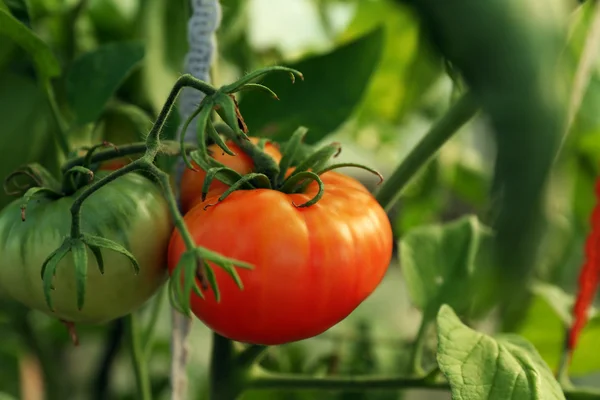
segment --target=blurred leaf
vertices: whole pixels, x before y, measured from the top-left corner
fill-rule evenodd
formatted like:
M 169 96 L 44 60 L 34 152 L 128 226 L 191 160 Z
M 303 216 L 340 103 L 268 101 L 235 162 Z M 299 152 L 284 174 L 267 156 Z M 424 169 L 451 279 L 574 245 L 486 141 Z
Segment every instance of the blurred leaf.
M 527 287 L 533 276 L 536 251 L 541 235 L 541 214 L 547 181 L 566 122 L 567 96 L 566 66 L 562 58 L 566 36 L 566 19 L 565 2 L 560 0 L 506 0 L 442 2 L 435 0 L 409 0 L 428 29 L 429 36 L 443 55 L 460 71 L 470 89 L 489 118 L 497 148 L 492 196 L 496 202 L 494 226 L 497 246 L 497 296 L 501 301 L 504 329 L 508 329 L 522 317 L 523 305 L 526 301 Z M 523 19 L 524 14 L 537 17 Z
M 133 104 L 116 101 L 108 103 L 102 118 L 104 124 L 103 131 L 103 139 L 117 145 L 140 141 L 143 141 L 153 125 L 153 118 L 145 111 Z
M 0 392 L 0 400 L 17 400 L 16 397 L 14 397 L 5 393 Z
M 158 114 L 176 80 L 184 69 L 184 58 L 187 51 L 187 31 L 189 12 L 183 12 L 188 9 L 189 5 L 187 0 L 143 0 L 141 4 L 140 29 L 138 36 L 144 40 L 146 52 L 142 70 L 142 88 L 151 105 L 154 112 Z
M 91 21 L 94 26 L 95 35 L 99 39 L 101 43 L 118 40 L 131 39 L 135 31 L 135 25 L 137 22 L 137 17 L 136 12 L 140 2 L 136 0 L 130 0 L 126 2 L 119 0 L 91 0 L 87 9 Z
M 434 54 L 423 36 L 417 19 L 407 7 L 388 0 L 380 1 L 359 1 L 357 5 L 354 18 L 343 35 L 343 39 L 354 38 L 380 25 L 384 26 L 384 44 L 381 60 L 374 74 L 360 107 L 360 118 L 370 122 L 375 117 L 395 123 L 400 122 L 407 113 L 412 110 L 431 85 L 443 74 L 440 58 Z
M 4 2 L 7 6 L 13 16 L 26 26 L 31 29 L 30 20 L 28 6 L 26 0 L 4 0 Z
M 2 121 L 2 130 L 0 136 L 0 147 L 2 155 L 0 159 L 0 182 L 13 171 L 23 164 L 37 160 L 44 152 L 54 148 L 48 144 L 51 139 L 48 132 L 48 114 L 45 96 L 33 81 L 20 75 L 5 73 L 0 76 L 0 121 Z M 12 200 L 0 189 L 0 208 Z
M 12 39 L 30 54 L 34 61 L 38 73 L 42 79 L 48 79 L 60 75 L 61 68 L 50 48 L 35 33 L 4 9 L 0 8 L 0 35 L 5 35 Z
M 462 199 L 468 202 L 475 207 L 482 207 L 485 205 L 489 191 L 489 180 L 483 173 L 481 170 L 474 168 L 463 162 L 458 162 L 454 167 L 454 174 L 450 183 L 451 189 Z
M 560 385 L 555 379 L 551 371 L 530 343 L 515 335 L 504 335 L 495 339 L 471 329 L 462 323 L 452 309 L 445 304 L 440 310 L 437 318 L 438 330 L 438 361 L 440 368 L 450 383 L 453 400 L 477 400 L 481 399 L 496 400 L 505 400 L 510 398 L 523 399 L 565 399 Z
M 142 44 L 132 42 L 128 43 L 123 42 L 104 45 L 93 51 L 83 54 L 74 61 L 66 77 L 66 89 L 68 102 L 75 114 L 77 122 L 81 125 L 95 121 L 102 112 L 107 102 L 125 79 L 144 56 L 144 48 Z
M 448 304 L 461 313 L 469 312 L 473 305 L 474 297 L 479 283 L 475 280 L 477 267 L 476 262 L 481 242 L 490 236 L 489 230 L 482 225 L 475 216 L 468 216 L 444 225 L 433 225 L 416 228 L 408 232 L 400 242 L 400 257 L 402 269 L 412 302 L 422 311 L 426 320 L 434 319 L 441 304 Z
M 558 287 L 546 284 L 537 283 L 533 289 L 535 296 L 527 312 L 525 320 L 517 332 L 534 345 L 550 368 L 554 370 L 558 367 L 565 340 L 565 330 L 572 320 L 571 311 L 574 301 L 573 297 Z M 579 339 L 569 369 L 570 375 L 574 377 L 586 375 L 600 370 L 600 360 L 597 356 L 597 342 L 600 335 L 600 316 L 597 309 L 593 308 L 590 312 L 590 319 Z
M 275 91 L 282 100 L 278 102 L 259 91 L 245 92 L 240 101 L 240 109 L 250 130 L 255 135 L 267 136 L 275 140 L 284 140 L 299 126 L 303 125 L 309 128 L 305 142 L 311 144 L 317 142 L 332 132 L 348 119 L 363 96 L 369 80 L 379 61 L 383 42 L 383 30 L 379 28 L 360 38 L 344 45 L 327 54 L 310 57 L 288 66 L 299 70 L 305 75 L 305 80 L 292 85 L 287 74 L 272 74 L 261 82 Z

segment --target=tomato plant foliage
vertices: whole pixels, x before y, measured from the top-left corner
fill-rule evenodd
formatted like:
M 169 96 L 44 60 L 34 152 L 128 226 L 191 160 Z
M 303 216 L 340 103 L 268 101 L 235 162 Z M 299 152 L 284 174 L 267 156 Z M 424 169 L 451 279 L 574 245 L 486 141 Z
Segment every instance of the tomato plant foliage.
M 597 226 L 593 183 L 600 174 L 597 45 L 600 41 L 600 4 L 555 0 L 370 0 L 259 1 L 227 0 L 96 0 L 92 1 L 0 0 L 0 175 L 6 179 L 0 205 L 0 398 L 104 398 L 149 400 L 153 398 L 383 400 L 425 398 L 411 389 L 445 390 L 454 399 L 600 399 L 594 375 L 600 368 L 596 350 L 600 324 L 594 294 L 598 281 Z

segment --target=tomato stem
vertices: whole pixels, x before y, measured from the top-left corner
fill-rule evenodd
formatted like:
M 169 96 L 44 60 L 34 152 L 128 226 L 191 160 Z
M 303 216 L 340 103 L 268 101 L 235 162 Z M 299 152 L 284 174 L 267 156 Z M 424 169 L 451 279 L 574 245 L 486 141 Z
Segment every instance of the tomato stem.
M 472 94 L 467 93 L 453 105 L 446 113 L 425 135 L 421 140 L 396 169 L 383 185 L 376 195 L 377 200 L 384 209 L 388 210 L 393 206 L 400 196 L 402 190 L 406 185 L 415 175 L 417 171 L 430 161 L 430 160 L 445 143 L 467 122 L 475 115 L 478 110 L 478 106 Z
M 140 400 L 152 400 L 152 394 L 146 359 L 143 350 L 141 340 L 141 332 L 137 315 L 135 313 L 131 313 L 125 318 L 129 340 L 129 345 L 132 363 L 134 368 L 137 387 L 138 396 Z
M 91 165 L 127 156 L 139 154 L 144 154 L 146 151 L 146 142 L 139 142 L 123 145 L 103 150 L 95 151 L 89 160 L 89 165 Z M 180 147 L 178 142 L 170 140 L 161 141 L 161 149 L 160 153 L 173 156 L 176 156 L 180 155 Z M 75 166 L 81 166 L 85 165 L 87 155 L 75 158 L 74 158 L 65 163 L 60 169 L 63 173 Z M 185 144 L 184 151 L 187 153 L 196 150 L 196 145 Z
M 379 376 L 372 376 L 314 377 L 291 374 L 270 373 L 256 367 L 246 385 L 246 389 L 251 390 L 272 390 L 276 389 L 293 390 L 325 390 L 329 391 L 368 390 L 397 390 L 416 389 L 439 390 L 450 390 L 448 382 L 432 380 L 428 375 L 421 377 L 393 376 L 389 377 Z
M 50 106 L 51 112 L 55 121 L 57 129 L 55 130 L 56 136 L 56 140 L 64 156 L 68 157 L 70 153 L 70 148 L 69 143 L 67 139 L 67 124 L 64 119 L 57 104 L 55 95 L 54 90 L 50 81 L 45 79 L 44 85 L 44 89 Z

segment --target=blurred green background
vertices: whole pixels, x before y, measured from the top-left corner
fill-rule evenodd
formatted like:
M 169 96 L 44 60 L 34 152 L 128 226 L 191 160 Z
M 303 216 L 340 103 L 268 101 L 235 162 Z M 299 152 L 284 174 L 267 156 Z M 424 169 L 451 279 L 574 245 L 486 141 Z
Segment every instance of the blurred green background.
M 339 140 L 344 148 L 338 160 L 371 165 L 387 178 L 433 124 L 464 91 L 465 84 L 441 56 L 411 6 L 396 0 L 222 0 L 223 17 L 217 39 L 219 55 L 214 72 L 215 84 L 225 84 L 256 68 L 281 62 L 301 69 L 307 80 L 292 86 L 281 77 L 269 79 L 282 101 L 274 102 L 261 93 L 242 94 L 240 106 L 252 135 L 267 136 L 282 142 L 300 124 L 308 126 L 308 144 Z M 263 364 L 278 371 L 323 374 L 399 373 L 406 369 L 410 347 L 421 322 L 419 294 L 407 287 L 407 279 L 413 288 L 422 268 L 438 268 L 431 274 L 452 279 L 455 267 L 444 260 L 445 235 L 454 229 L 482 229 L 479 221 L 487 226 L 494 207 L 490 200 L 496 157 L 496 145 L 487 115 L 479 114 L 458 132 L 411 182 L 389 213 L 397 240 L 402 241 L 383 284 L 350 317 L 321 336 L 301 342 L 270 348 Z M 98 0 L 80 1 L 40 0 L 0 0 L 0 8 L 7 9 L 48 44 L 64 71 L 52 84 L 61 108 L 71 122 L 70 138 L 75 145 L 87 145 L 106 139 L 116 144 L 142 140 L 177 77 L 183 72 L 190 7 L 188 0 Z M 593 187 L 600 159 L 600 71 L 595 61 L 590 82 L 566 142 L 552 170 L 544 212 L 544 233 L 534 268 L 535 284 L 530 288 L 533 299 L 515 330 L 533 342 L 553 370 L 557 365 L 563 340 L 564 323 L 568 323 L 590 215 L 595 200 Z M 79 327 L 81 345 L 74 349 L 61 324 L 0 297 L 0 391 L 19 398 L 23 379 L 31 385 L 37 372 L 28 362 L 32 344 L 40 343 L 53 354 L 56 368 L 75 399 L 133 399 L 135 386 L 130 363 L 123 344 L 121 321 L 98 327 Z M 39 81 L 40 71 L 29 54 L 0 28 L 0 174 L 4 176 L 26 162 L 39 161 L 55 172 L 62 161 L 52 133 L 57 128 Z M 170 317 L 167 296 L 159 296 L 141 312 L 147 317 L 157 301 L 162 304 L 150 365 L 156 399 L 168 399 Z M 593 11 L 590 1 L 581 7 L 576 1 L 558 0 L 567 16 L 570 34 L 563 53 L 570 78 L 581 54 Z M 450 399 L 449 393 L 408 392 L 330 393 L 246 393 L 244 399 Z M 600 320 L 593 315 L 574 358 L 571 372 L 576 382 L 599 386 L 600 358 L 595 356 Z M 194 398 L 206 397 L 210 331 L 196 320 L 191 337 L 190 390 Z M 94 79 L 88 71 L 97 59 L 95 74 L 114 72 L 114 93 L 79 92 L 81 81 Z M 499 324 L 494 314 L 483 317 L 474 311 L 471 323 L 490 332 Z M 478 257 L 468 268 L 485 265 L 487 236 L 482 234 Z M 421 240 L 439 252 L 438 261 L 420 256 Z M 375 191 L 376 179 L 371 174 L 347 170 Z M 473 245 L 469 240 L 452 236 L 456 247 Z M 106 359 L 112 360 L 115 353 L 109 379 L 103 373 Z M 457 294 L 470 300 L 479 295 L 476 290 Z M 435 361 L 433 352 L 424 352 L 426 365 Z M 404 254 L 413 269 L 399 268 Z M 433 331 L 426 338 L 428 345 L 436 345 Z M 173 121 L 168 135 L 174 135 L 178 121 Z M 101 50 L 106 57 L 85 58 Z M 11 200 L 1 193 L 0 207 Z M 463 279 L 477 275 L 470 268 Z M 465 226 L 465 215 L 475 216 Z

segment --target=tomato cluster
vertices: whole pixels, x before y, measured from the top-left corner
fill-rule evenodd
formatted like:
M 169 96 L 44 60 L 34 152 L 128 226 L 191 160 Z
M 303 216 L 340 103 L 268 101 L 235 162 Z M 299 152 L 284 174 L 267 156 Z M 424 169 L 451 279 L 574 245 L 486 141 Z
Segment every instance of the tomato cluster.
M 200 194 L 206 173 L 187 170 L 182 178 L 182 200 L 187 212 L 184 219 L 196 243 L 225 255 L 254 265 L 254 270 L 240 270 L 243 290 L 220 268 L 214 268 L 221 295 L 220 301 L 206 289 L 202 297 L 195 293 L 191 294 L 191 311 L 209 327 L 223 336 L 242 342 L 272 345 L 309 338 L 325 331 L 349 315 L 377 286 L 386 272 L 392 253 L 392 231 L 386 213 L 364 186 L 350 177 L 331 171 L 321 175 L 325 193 L 316 204 L 305 208 L 295 207 L 314 197 L 319 188 L 316 182 L 311 183 L 304 192 L 289 194 L 269 189 L 237 190 L 219 203 L 219 196 L 229 187 L 221 182 L 214 182 L 206 199 L 202 201 Z M 211 150 L 222 164 L 244 175 L 253 170 L 252 160 L 244 154 L 232 143 L 227 143 L 237 156 L 225 155 L 215 144 Z M 169 270 L 173 271 L 185 249 L 181 235 L 174 231 L 169 248 Z M 280 151 L 267 145 L 265 150 L 276 162 L 281 159 Z
M 364 186 L 354 179 L 333 171 L 320 174 L 321 185 L 314 181 L 291 193 L 272 189 L 250 189 L 233 191 L 223 198 L 230 186 L 216 179 L 210 182 L 205 198 L 201 195 L 207 173 L 195 164 L 196 169 L 186 169 L 181 179 L 180 194 L 185 223 L 196 245 L 255 266 L 250 270 L 238 270 L 244 288 L 240 289 L 224 269 L 210 263 L 220 296 L 208 287 L 190 293 L 191 311 L 208 326 L 221 335 L 242 342 L 271 345 L 304 339 L 320 334 L 342 320 L 373 292 L 384 276 L 392 255 L 392 233 L 387 214 Z M 61 245 L 71 226 L 68 216 L 74 200 L 86 186 L 71 194 L 58 198 L 35 197 L 28 204 L 26 220 L 21 220 L 22 197 L 0 212 L 0 290 L 28 306 L 70 322 L 100 323 L 128 314 L 146 302 L 174 271 L 187 248 L 179 231 L 173 228 L 167 204 L 156 184 L 139 174 L 128 174 L 111 182 L 86 200 L 81 223 L 82 231 L 110 240 L 128 250 L 139 263 L 139 274 L 134 274 L 128 259 L 124 255 L 105 249 L 101 250 L 106 268 L 100 268 L 92 248 L 88 249 L 86 277 L 85 306 L 80 309 L 76 303 L 78 284 L 72 257 L 61 258 L 52 281 L 53 310 L 49 308 L 40 276 L 40 267 L 46 258 Z M 226 154 L 218 145 L 209 145 L 208 152 L 213 159 L 243 176 L 256 171 L 253 159 L 230 140 L 226 145 L 235 155 Z M 283 157 L 278 146 L 268 142 L 261 149 L 278 165 Z M 124 159 L 102 164 L 95 180 L 124 165 Z M 298 207 L 317 197 L 319 201 L 307 207 Z M 249 138 L 256 145 L 259 138 Z M 286 176 L 295 172 L 292 166 Z

